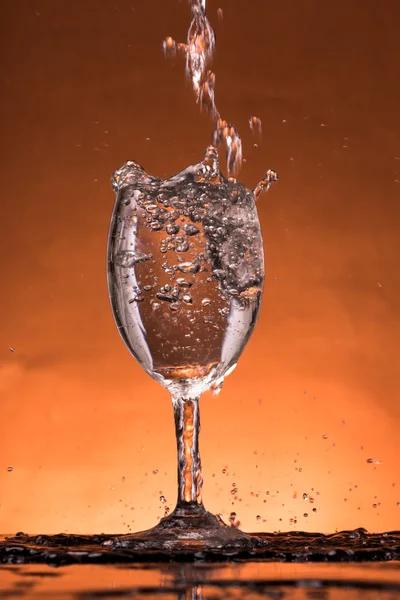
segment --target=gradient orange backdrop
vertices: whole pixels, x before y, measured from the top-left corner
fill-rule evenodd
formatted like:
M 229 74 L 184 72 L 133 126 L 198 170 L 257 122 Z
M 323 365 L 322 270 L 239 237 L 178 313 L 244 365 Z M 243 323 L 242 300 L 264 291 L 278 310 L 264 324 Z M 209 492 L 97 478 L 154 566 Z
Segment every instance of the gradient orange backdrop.
M 226 518 L 233 509 L 245 530 L 331 530 L 363 526 L 373 532 L 400 528 L 400 270 L 400 84 L 399 4 L 396 0 L 374 1 L 258 0 L 208 0 L 208 15 L 217 33 L 216 94 L 222 117 L 234 123 L 242 134 L 246 161 L 239 179 L 253 187 L 269 167 L 278 170 L 280 183 L 259 201 L 268 273 L 260 321 L 236 369 L 217 398 L 206 394 L 201 403 L 205 506 Z M 190 86 L 185 83 L 183 59 L 164 59 L 160 43 L 168 35 L 184 42 L 190 18 L 189 3 L 176 0 L 56 0 L 16 0 L 2 5 L 1 135 L 2 139 L 0 369 L 0 532 L 124 532 L 152 526 L 162 514 L 161 492 L 172 509 L 175 500 L 176 462 L 172 407 L 167 393 L 146 375 L 126 351 L 112 319 L 105 279 L 105 249 L 114 196 L 109 186 L 110 173 L 131 157 L 157 176 L 169 176 L 201 158 L 214 126 L 198 109 Z M 263 119 L 263 140 L 253 138 L 247 122 L 252 114 Z M 231 490 L 236 485 L 240 501 L 234 501 Z M 218 23 L 217 8 L 223 8 L 224 20 Z

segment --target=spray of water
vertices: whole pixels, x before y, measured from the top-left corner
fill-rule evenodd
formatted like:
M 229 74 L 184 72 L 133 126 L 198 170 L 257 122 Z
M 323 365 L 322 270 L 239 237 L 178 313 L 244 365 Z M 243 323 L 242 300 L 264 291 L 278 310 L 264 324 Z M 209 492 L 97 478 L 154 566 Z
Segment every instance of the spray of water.
M 213 145 L 220 145 L 225 148 L 228 175 L 238 172 L 242 164 L 242 142 L 239 134 L 235 126 L 221 118 L 215 102 L 215 75 L 210 69 L 215 48 L 215 35 L 206 14 L 206 0 L 191 0 L 191 19 L 186 44 L 178 43 L 170 37 L 166 38 L 163 43 L 164 54 L 181 52 L 186 55 L 186 73 L 195 93 L 197 102 L 204 111 L 208 112 L 217 123 L 213 135 Z

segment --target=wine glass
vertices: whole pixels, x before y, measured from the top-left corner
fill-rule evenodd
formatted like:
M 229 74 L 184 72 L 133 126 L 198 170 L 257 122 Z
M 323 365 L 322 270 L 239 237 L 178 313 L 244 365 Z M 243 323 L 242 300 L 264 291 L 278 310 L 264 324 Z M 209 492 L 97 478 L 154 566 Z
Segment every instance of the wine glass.
M 202 502 L 202 475 L 199 451 L 199 397 L 208 388 L 218 393 L 224 379 L 234 368 L 254 328 L 259 311 L 264 279 L 263 246 L 255 199 L 277 176 L 270 170 L 253 192 L 233 178 L 225 178 L 220 171 L 216 147 L 209 146 L 202 161 L 165 180 L 149 175 L 136 161 L 128 161 L 112 175 L 112 186 L 117 195 L 110 228 L 108 246 L 108 284 L 111 304 L 117 326 L 126 345 L 143 369 L 172 394 L 178 453 L 178 498 L 175 510 L 149 531 L 115 537 L 113 546 L 168 548 L 194 548 L 247 547 L 252 537 L 224 524 L 221 519 L 206 511 Z

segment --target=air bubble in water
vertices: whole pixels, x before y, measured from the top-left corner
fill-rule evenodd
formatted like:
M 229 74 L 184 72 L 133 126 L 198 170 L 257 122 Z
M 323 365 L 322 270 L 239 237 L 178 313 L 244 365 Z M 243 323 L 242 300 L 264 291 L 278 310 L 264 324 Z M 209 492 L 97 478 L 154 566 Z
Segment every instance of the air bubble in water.
M 186 280 L 188 279 L 181 278 L 177 278 L 176 281 L 177 285 L 184 288 L 188 288 L 192 287 L 193 283 L 193 282 Z
M 192 224 L 185 224 L 183 228 L 187 236 L 193 236 L 199 233 L 200 231 L 200 229 L 196 226 Z
M 193 274 L 197 273 L 200 269 L 200 265 L 199 264 L 195 264 L 191 262 L 185 262 L 177 265 L 178 270 L 182 272 L 183 273 L 188 273 Z
M 171 295 L 166 294 L 161 292 L 157 292 L 159 293 L 156 293 L 156 298 L 163 301 L 171 303 L 175 302 L 174 301 L 174 297 Z
M 166 231 L 168 234 L 169 235 L 174 235 L 178 233 L 180 229 L 179 225 L 172 223 L 174 224 L 168 224 L 166 227 Z
M 182 253 L 187 252 L 189 249 L 189 243 L 186 241 L 185 241 L 180 244 L 176 246 L 176 251 Z
M 149 255 L 139 252 L 127 250 L 124 250 L 117 253 L 114 260 L 116 265 L 125 268 L 129 268 L 137 264 L 145 262 L 151 259 L 151 255 Z

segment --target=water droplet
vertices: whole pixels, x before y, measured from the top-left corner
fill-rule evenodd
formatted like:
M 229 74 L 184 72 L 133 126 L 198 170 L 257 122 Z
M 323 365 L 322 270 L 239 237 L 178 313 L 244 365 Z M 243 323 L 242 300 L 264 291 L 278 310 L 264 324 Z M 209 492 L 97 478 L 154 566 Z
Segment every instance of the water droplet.
M 264 192 L 269 190 L 269 189 L 274 182 L 278 181 L 278 176 L 275 170 L 271 169 L 267 171 L 265 178 L 258 183 L 254 189 L 253 193 L 256 199 Z
M 325 434 L 322 436 L 324 440 L 327 439 L 328 439 L 328 435 Z
M 303 493 L 303 500 L 308 500 L 308 494 L 307 493 Z
M 262 132 L 262 124 L 261 119 L 255 116 L 251 116 L 249 120 L 249 125 L 253 132 L 257 132 L 260 136 Z
M 231 527 L 233 527 L 237 528 L 240 524 L 240 522 L 236 520 L 237 513 L 233 511 L 232 511 L 229 516 L 229 520 Z
M 304 513 L 303 516 L 303 517 L 307 518 L 308 517 L 308 513 Z
M 15 352 L 15 348 L 11 346 L 10 345 L 9 350 L 14 353 Z
M 192 294 L 186 294 L 182 296 L 182 300 L 187 304 L 191 304 L 193 303 L 193 299 L 191 295 Z
M 209 305 L 211 303 L 211 299 L 209 298 L 203 298 L 201 302 L 202 305 L 205 306 Z
M 166 503 L 166 499 L 165 496 L 161 495 L 159 499 L 161 501 L 159 502 Z
M 14 469 L 15 468 L 11 466 L 10 465 L 7 469 L 8 472 L 12 472 Z
M 230 493 L 233 495 L 236 495 L 238 491 L 238 490 L 235 486 L 231 491 Z
M 151 255 L 149 255 L 139 252 L 127 250 L 124 250 L 117 253 L 114 260 L 115 264 L 123 268 L 129 268 L 136 264 L 142 263 L 147 261 L 151 259 Z
M 171 306 L 169 307 L 172 312 L 175 312 L 179 310 L 180 306 L 180 302 L 175 302 L 169 305 Z
M 367 463 L 372 464 L 374 463 L 374 459 L 372 458 L 368 458 L 366 461 Z
M 257 515 L 256 518 L 257 521 L 260 521 L 261 520 L 261 516 L 259 515 Z
M 159 310 L 161 307 L 161 305 L 159 303 L 153 302 L 151 306 L 152 306 L 152 310 L 155 311 Z
M 168 35 L 163 42 L 163 48 L 165 53 L 168 51 L 172 51 L 176 50 L 176 43 L 174 39 Z

